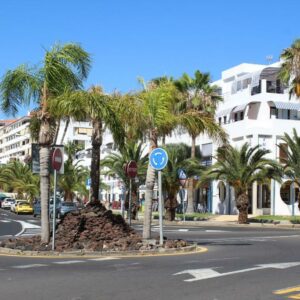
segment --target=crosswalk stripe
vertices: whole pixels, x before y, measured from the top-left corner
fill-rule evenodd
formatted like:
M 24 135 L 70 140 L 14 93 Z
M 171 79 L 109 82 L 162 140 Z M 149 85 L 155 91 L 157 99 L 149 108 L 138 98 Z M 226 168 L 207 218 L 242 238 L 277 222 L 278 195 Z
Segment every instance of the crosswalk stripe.
M 24 265 L 12 266 L 12 268 L 21 269 L 33 268 L 38 267 L 40 267 L 49 266 L 45 264 L 30 264 L 28 265 Z
M 72 260 L 74 261 L 64 261 L 52 262 L 55 264 L 71 264 L 82 263 L 85 261 L 76 260 Z
M 288 296 L 289 299 L 300 299 L 300 294 L 296 294 L 294 295 Z

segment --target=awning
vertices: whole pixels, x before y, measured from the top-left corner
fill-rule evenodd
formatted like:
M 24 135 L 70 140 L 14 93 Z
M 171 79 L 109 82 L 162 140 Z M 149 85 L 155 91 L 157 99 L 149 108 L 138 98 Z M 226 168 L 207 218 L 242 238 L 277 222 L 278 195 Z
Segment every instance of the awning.
M 216 116 L 217 114 L 217 117 L 226 116 L 231 113 L 231 112 L 233 108 L 232 106 L 231 108 L 225 109 L 218 112 L 217 112 Z
M 269 104 L 273 102 L 275 106 L 278 109 L 295 110 L 299 111 L 300 109 L 300 103 L 288 102 L 279 102 L 274 101 L 270 102 L 269 103 Z
M 244 111 L 246 107 L 248 104 L 247 102 L 246 104 L 240 105 L 235 107 L 232 112 Z

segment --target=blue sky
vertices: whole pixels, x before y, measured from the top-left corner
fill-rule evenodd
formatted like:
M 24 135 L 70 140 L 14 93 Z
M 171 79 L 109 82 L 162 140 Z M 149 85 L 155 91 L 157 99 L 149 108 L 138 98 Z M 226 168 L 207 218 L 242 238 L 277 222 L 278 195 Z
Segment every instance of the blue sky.
M 249 1 L 227 0 L 204 1 L 200 0 L 89 0 L 2 0 L 0 12 L 0 35 L 1 39 L 0 58 L 0 75 L 22 63 L 37 64 L 43 60 L 44 51 L 56 42 L 78 42 L 92 55 L 93 65 L 90 75 L 85 85 L 101 84 L 108 93 L 116 89 L 122 92 L 138 89 L 137 77 L 143 76 L 146 80 L 163 75 L 178 77 L 184 72 L 191 74 L 197 69 L 211 73 L 213 80 L 218 79 L 222 70 L 244 62 L 265 64 L 267 55 L 273 55 L 274 61 L 278 60 L 281 51 L 292 43 L 296 38 L 300 38 L 299 23 L 300 0 L 255 0 Z M 20 109 L 19 115 L 26 113 L 27 109 Z M 0 119 L 6 117 L 0 111 Z

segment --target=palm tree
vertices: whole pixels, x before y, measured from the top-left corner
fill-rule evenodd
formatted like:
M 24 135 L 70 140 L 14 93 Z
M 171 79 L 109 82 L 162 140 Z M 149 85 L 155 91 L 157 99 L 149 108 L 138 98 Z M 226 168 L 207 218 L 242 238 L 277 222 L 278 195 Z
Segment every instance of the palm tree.
M 289 84 L 291 85 L 290 94 L 290 95 L 294 94 L 298 97 L 300 97 L 300 39 L 296 39 L 293 43 L 290 48 L 284 49 L 280 56 L 283 61 L 280 71 L 279 76 L 284 83 Z
M 148 155 L 143 155 L 144 149 L 142 141 L 138 143 L 132 142 L 126 142 L 123 148 L 118 152 L 112 153 L 103 159 L 101 163 L 101 167 L 108 169 L 102 173 L 107 176 L 117 177 L 122 181 L 124 185 L 126 190 L 129 191 L 129 178 L 125 175 L 124 165 L 132 160 L 136 161 L 138 169 L 137 177 L 140 183 L 145 181 L 145 176 L 147 167 L 148 159 Z M 132 183 L 132 194 L 137 195 L 138 184 L 134 180 Z M 134 207 L 132 209 L 135 213 Z M 134 214 L 132 214 L 133 218 L 134 220 Z
M 177 200 L 176 198 L 179 191 L 180 187 L 178 176 L 178 170 L 183 168 L 186 172 L 187 176 L 192 176 L 201 173 L 203 169 L 200 162 L 199 158 L 190 159 L 191 151 L 191 147 L 185 144 L 181 143 L 179 144 L 167 144 L 164 148 L 168 154 L 168 162 L 166 167 L 162 171 L 162 177 L 163 187 L 167 194 L 167 200 L 165 201 L 166 215 L 166 220 L 173 221 L 175 218 L 175 212 L 177 205 Z
M 113 108 L 111 99 L 114 97 L 103 93 L 102 88 L 94 86 L 87 91 L 67 91 L 63 94 L 52 101 L 50 109 L 57 118 L 66 116 L 70 116 L 77 120 L 91 120 L 92 126 L 92 135 L 91 139 L 92 147 L 92 155 L 90 173 L 91 183 L 90 194 L 92 199 L 91 204 L 100 204 L 99 198 L 100 176 L 100 148 L 102 144 L 103 134 L 105 129 L 108 128 L 112 134 L 115 142 L 122 148 L 124 141 L 124 132 L 119 120 Z
M 278 181 L 281 181 L 282 170 L 280 165 L 275 161 L 264 157 L 271 152 L 268 150 L 259 148 L 259 145 L 251 148 L 248 143 L 244 143 L 240 149 L 235 148 L 230 145 L 218 148 L 216 158 L 217 162 L 210 168 L 206 176 L 203 176 L 203 180 L 213 179 L 226 181 L 229 185 L 233 187 L 235 191 L 237 209 L 239 210 L 239 215 L 238 220 L 240 224 L 247 223 L 248 211 L 248 197 L 247 192 L 255 181 L 263 183 L 270 179 L 274 179 Z
M 44 60 L 41 68 L 37 69 L 22 65 L 13 70 L 9 70 L 4 76 L 0 85 L 0 89 L 3 112 L 16 114 L 20 105 L 27 104 L 31 101 L 37 102 L 39 106 L 36 116 L 39 122 L 39 131 L 38 140 L 40 147 L 40 185 L 41 207 L 41 225 L 42 229 L 41 238 L 41 243 L 49 243 L 50 233 L 48 207 L 50 178 L 49 169 L 50 151 L 57 124 L 48 108 L 51 101 L 56 97 L 62 94 L 66 90 L 81 89 L 83 80 L 87 78 L 90 67 L 90 55 L 78 45 L 74 44 L 66 44 L 64 45 L 56 45 L 50 50 L 45 53 Z
M 292 137 L 286 133 L 285 133 L 283 138 L 282 136 L 282 141 L 284 141 L 285 145 L 283 144 L 279 145 L 279 147 L 283 152 L 285 154 L 283 158 L 281 160 L 284 165 L 284 167 L 283 165 L 285 175 L 286 175 L 293 180 L 292 181 L 296 183 L 299 187 L 300 185 L 300 138 L 297 133 L 295 129 L 293 129 L 293 135 Z M 300 193 L 298 193 L 298 200 L 297 198 L 299 210 L 300 208 Z
M 13 161 L 4 166 L 3 172 L 1 174 L 1 178 L 5 179 L 7 183 L 9 189 L 16 193 L 17 193 L 17 197 L 21 199 L 25 197 L 31 201 L 39 194 L 39 178 L 37 175 L 33 174 L 29 166 L 19 161 Z
M 59 188 L 63 191 L 64 196 L 64 200 L 67 201 L 72 202 L 75 194 L 75 192 L 79 192 L 81 194 L 87 195 L 88 193 L 87 189 L 86 188 L 86 181 L 89 175 L 89 171 L 86 168 L 79 165 L 79 161 L 77 162 L 73 165 L 72 161 L 68 160 L 64 163 L 64 174 L 60 175 L 59 178 L 58 184 Z
M 179 123 L 185 128 L 192 139 L 192 145 L 191 158 L 195 158 L 196 148 L 196 139 L 200 134 L 205 133 L 217 142 L 226 142 L 226 135 L 222 128 L 216 122 L 214 118 L 215 111 L 218 104 L 222 99 L 217 92 L 218 86 L 210 86 L 210 77 L 209 73 L 202 73 L 198 70 L 197 70 L 193 79 L 188 74 L 184 73 L 180 79 L 174 82 L 175 85 L 181 94 L 181 100 L 178 106 L 179 112 Z M 188 181 L 188 198 L 187 213 L 194 213 L 194 197 L 193 192 L 194 186 L 194 182 L 191 177 Z
M 141 105 L 142 122 L 145 134 L 150 143 L 149 149 L 149 153 L 158 146 L 158 137 L 166 133 L 164 129 L 167 127 L 171 130 L 176 126 L 176 117 L 171 112 L 176 98 L 174 97 L 175 93 L 174 85 L 172 83 L 168 82 L 157 85 L 151 82 L 148 85 L 143 82 L 144 90 L 137 95 L 137 103 Z M 155 181 L 155 170 L 148 164 L 146 179 L 145 208 L 144 214 L 143 235 L 143 239 L 149 239 L 151 236 L 152 201 L 152 198 Z

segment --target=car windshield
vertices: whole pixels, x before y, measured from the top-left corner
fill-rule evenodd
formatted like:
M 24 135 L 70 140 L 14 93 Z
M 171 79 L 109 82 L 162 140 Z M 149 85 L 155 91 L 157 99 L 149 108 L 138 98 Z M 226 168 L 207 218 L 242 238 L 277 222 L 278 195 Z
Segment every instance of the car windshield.
M 29 203 L 24 202 L 20 202 L 19 205 L 20 206 L 29 206 Z

